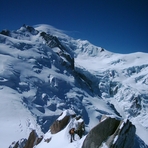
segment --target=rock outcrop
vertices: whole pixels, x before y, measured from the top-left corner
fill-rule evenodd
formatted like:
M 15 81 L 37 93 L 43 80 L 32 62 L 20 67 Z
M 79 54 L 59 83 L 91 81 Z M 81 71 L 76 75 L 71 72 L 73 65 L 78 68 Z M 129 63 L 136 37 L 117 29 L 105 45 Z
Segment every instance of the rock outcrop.
M 30 134 L 28 138 L 29 139 L 22 139 L 16 142 L 14 142 L 8 147 L 11 148 L 33 148 L 34 146 L 39 144 L 43 138 L 44 137 L 38 137 L 38 136 L 35 130 L 33 130 Z
M 8 147 L 11 148 L 24 148 L 25 144 L 26 146 L 27 139 L 21 138 L 23 139 L 18 140 L 20 141 L 14 142 L 16 141 L 12 142 L 12 144 Z
M 32 34 L 32 35 L 36 35 L 40 32 L 37 30 L 36 30 L 32 27 L 24 24 L 23 27 L 27 29 L 26 30 Z
M 131 148 L 134 146 L 135 130 L 136 130 L 134 125 L 128 120 L 126 121 L 122 121 L 114 118 L 108 117 L 103 118 L 100 123 L 91 130 L 87 136 L 83 143 L 82 148 L 98 148 L 104 143 L 110 148 Z
M 60 51 L 57 51 L 57 53 L 61 58 L 62 56 L 61 60 L 63 61 L 61 61 L 63 65 L 63 66 L 67 66 L 73 69 L 74 69 L 74 57 L 71 56 L 73 55 L 68 53 L 71 52 L 67 50 L 66 47 L 63 46 L 57 37 L 49 34 L 44 33 L 46 32 L 41 32 L 40 35 L 46 42 L 46 43 L 49 47 L 53 49 L 54 48 L 56 47 L 60 49 Z
M 76 116 L 77 115 L 73 112 L 74 113 L 70 113 L 67 109 L 66 111 L 62 113 L 60 117 L 50 126 L 50 130 L 52 134 L 55 134 L 60 131 L 64 128 L 65 128 L 68 123 L 69 123 L 71 117 L 72 118 Z
M 30 134 L 28 139 L 24 148 L 34 148 L 32 147 L 40 143 L 43 138 L 44 137 L 41 137 L 39 138 L 35 130 L 33 130 Z
M 4 31 L 3 29 L 0 33 L 0 34 L 8 36 L 10 36 L 10 31 L 6 29 Z
M 107 139 L 106 144 L 109 148 L 132 148 L 134 145 L 135 132 L 136 130 L 135 126 L 133 125 L 132 124 L 129 120 L 125 121 L 120 121 L 120 123 L 114 134 Z

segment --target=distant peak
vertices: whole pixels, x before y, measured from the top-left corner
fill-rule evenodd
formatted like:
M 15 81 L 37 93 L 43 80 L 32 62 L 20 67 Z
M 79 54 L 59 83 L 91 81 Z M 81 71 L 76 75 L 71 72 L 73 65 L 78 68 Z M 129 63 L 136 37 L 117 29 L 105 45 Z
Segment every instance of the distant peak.
M 62 38 L 69 38 L 69 36 L 65 34 L 66 31 L 58 29 L 50 25 L 44 24 L 40 24 L 32 26 L 37 30 L 41 32 L 46 32 L 48 34 L 54 35 L 54 36 Z

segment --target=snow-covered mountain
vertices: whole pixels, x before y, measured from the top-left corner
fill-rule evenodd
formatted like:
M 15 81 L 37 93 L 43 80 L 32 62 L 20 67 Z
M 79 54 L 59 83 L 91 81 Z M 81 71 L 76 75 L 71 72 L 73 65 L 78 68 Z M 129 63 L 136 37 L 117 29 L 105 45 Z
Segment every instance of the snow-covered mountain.
M 0 131 L 1 135 L 0 142 L 0 147 L 5 148 L 9 147 L 13 141 L 17 141 L 22 138 L 28 138 L 30 132 L 35 129 L 38 135 L 42 135 L 47 132 L 46 137 L 51 136 L 48 132 L 50 126 L 59 116 L 63 111 L 69 109 L 73 110 L 76 114 L 80 114 L 83 118 L 88 132 L 95 126 L 97 125 L 103 115 L 120 118 L 124 120 L 129 119 L 136 127 L 135 148 L 142 147 L 147 147 L 148 143 L 147 137 L 148 135 L 148 79 L 148 54 L 146 53 L 119 54 L 110 52 L 105 49 L 93 45 L 87 41 L 73 39 L 60 30 L 48 25 L 37 25 L 33 27 L 23 25 L 21 28 L 15 31 L 3 30 L 0 35 L 0 94 L 1 98 L 0 109 Z M 54 148 L 61 146 L 55 142 L 57 138 L 62 137 L 61 141 L 65 148 L 81 148 L 85 136 L 80 140 L 78 140 L 73 143 L 69 143 L 66 139 L 65 133 L 67 129 L 66 128 L 59 133 L 54 135 L 55 139 L 51 143 Z M 46 146 L 42 143 L 37 147 L 41 148 L 41 145 Z

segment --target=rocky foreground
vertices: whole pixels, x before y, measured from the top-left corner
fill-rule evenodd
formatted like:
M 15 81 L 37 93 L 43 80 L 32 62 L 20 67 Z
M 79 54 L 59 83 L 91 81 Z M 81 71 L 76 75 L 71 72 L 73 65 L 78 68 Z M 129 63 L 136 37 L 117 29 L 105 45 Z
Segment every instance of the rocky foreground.
M 85 131 L 85 133 L 83 133 L 83 137 L 85 136 L 84 140 L 82 144 L 82 148 L 90 148 L 103 147 L 104 145 L 110 148 L 132 148 L 134 147 L 135 133 L 136 129 L 134 125 L 128 120 L 124 120 L 115 118 L 109 116 L 103 115 L 100 122 L 93 128 L 89 131 Z M 79 116 L 78 116 L 72 111 L 66 110 L 60 115 L 56 121 L 54 121 L 49 130 L 48 133 L 51 133 L 51 137 L 45 138 L 46 134 L 40 137 L 39 138 L 34 129 L 29 135 L 28 139 L 22 139 L 16 142 L 13 142 L 11 146 L 8 148 L 32 148 L 35 146 L 40 145 L 40 143 L 47 143 L 47 146 L 52 141 L 52 135 L 53 136 L 62 130 L 66 129 L 65 128 L 70 130 L 73 126 L 75 130 L 79 123 L 80 124 L 84 123 L 83 119 Z

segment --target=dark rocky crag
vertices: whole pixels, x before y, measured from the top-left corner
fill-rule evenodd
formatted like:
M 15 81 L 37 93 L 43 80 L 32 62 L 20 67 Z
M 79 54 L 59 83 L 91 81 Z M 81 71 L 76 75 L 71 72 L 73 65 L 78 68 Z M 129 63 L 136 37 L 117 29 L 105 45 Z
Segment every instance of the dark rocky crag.
M 38 137 L 38 136 L 35 130 L 32 130 L 32 131 L 29 136 L 28 139 L 22 139 L 16 142 L 14 142 L 8 147 L 11 148 L 32 148 L 36 145 L 37 145 L 42 141 L 43 137 Z
M 52 134 L 56 134 L 57 133 L 66 127 L 70 120 L 70 118 L 72 118 L 76 117 L 76 114 L 72 114 L 74 115 L 66 115 L 63 119 L 54 121 L 52 125 L 50 127 L 50 131 Z
M 106 144 L 109 146 L 107 147 L 114 148 L 130 148 L 134 147 L 135 132 L 136 130 L 135 126 L 133 125 L 132 124 L 128 119 L 126 122 L 122 121 L 120 121 L 120 123 L 114 134 L 108 138 L 108 141 L 107 139 Z
M 25 146 L 23 147 L 26 148 L 33 148 L 33 146 L 38 145 L 41 141 L 43 138 L 44 137 L 38 137 L 38 136 L 35 130 L 33 130 L 30 134 Z
M 103 117 L 103 118 L 100 123 L 93 128 L 89 133 L 83 143 L 82 148 L 98 148 L 104 143 L 110 148 L 133 148 L 134 146 L 135 133 L 136 129 L 134 125 L 128 120 L 124 122 L 124 121 L 109 117 Z
M 61 51 L 57 53 L 57 54 L 65 59 L 65 61 L 62 60 L 62 63 L 63 65 L 68 67 L 74 69 L 74 57 L 72 57 L 72 52 L 70 55 L 69 52 L 71 52 L 67 50 L 66 47 L 63 46 L 57 37 L 49 34 L 44 33 L 46 32 L 41 32 L 40 35 L 46 42 L 47 45 L 51 48 L 53 48 L 58 47 Z

